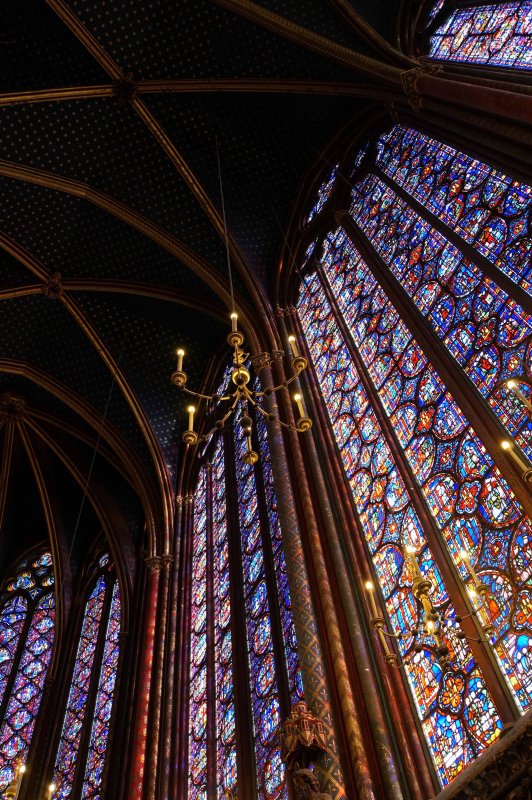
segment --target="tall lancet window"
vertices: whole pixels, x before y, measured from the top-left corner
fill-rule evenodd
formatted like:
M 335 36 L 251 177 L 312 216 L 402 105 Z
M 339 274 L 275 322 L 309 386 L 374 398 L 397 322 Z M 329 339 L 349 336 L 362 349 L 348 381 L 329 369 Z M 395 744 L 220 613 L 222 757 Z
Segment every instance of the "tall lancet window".
M 46 552 L 36 558 L 29 558 L 19 563 L 4 587 L 0 602 L 0 791 L 4 790 L 12 781 L 15 776 L 15 770 L 26 762 L 42 696 L 47 671 L 51 658 L 54 636 L 55 605 L 53 588 L 54 583 L 52 556 Z
M 79 798 L 83 800 L 100 797 L 106 759 L 118 661 L 121 611 L 119 587 L 108 555 L 102 555 L 98 561 L 96 575 L 90 584 L 84 610 L 65 714 L 56 758 L 53 781 L 55 785 L 54 799 Z
M 531 418 L 525 402 L 531 393 L 532 302 L 522 289 L 528 289 L 529 216 L 531 188 L 417 131 L 397 126 L 376 141 L 374 164 L 366 157 L 354 174 L 350 212 L 341 228 L 334 227 L 314 248 L 314 260 L 306 269 L 297 304 L 298 316 L 351 491 L 353 509 L 365 542 L 369 565 L 377 582 L 416 710 L 441 784 L 446 784 L 501 733 L 501 716 L 527 711 L 532 701 L 531 607 L 532 525 L 501 470 L 500 441 L 493 437 L 484 443 L 455 396 L 469 397 L 477 423 L 490 417 L 513 437 L 512 452 L 526 466 L 525 456 L 532 460 Z M 438 643 L 426 625 L 424 609 L 414 593 L 414 572 L 408 550 L 413 550 L 422 576 L 430 581 L 430 597 L 441 638 L 449 651 L 448 664 L 438 657 Z M 521 387 L 520 394 L 506 384 L 509 378 Z M 464 637 L 463 618 L 474 625 Z
M 237 797 L 239 788 L 245 781 L 261 800 L 284 800 L 288 797 L 284 767 L 280 758 L 277 728 L 289 712 L 291 704 L 303 696 L 287 578 L 265 428 L 258 420 L 256 449 L 262 454 L 259 463 L 252 467 L 241 460 L 243 443 L 238 432 L 227 429 L 211 446 L 209 459 L 201 469 L 195 500 L 192 564 L 189 723 L 189 797 L 193 799 Z
M 523 69 L 532 69 L 532 0 L 510 0 L 506 2 L 479 2 L 479 0 L 467 0 L 458 3 L 453 0 L 437 0 L 431 7 L 424 36 L 424 48 L 433 59 L 454 62 L 462 62 L 499 67 Z

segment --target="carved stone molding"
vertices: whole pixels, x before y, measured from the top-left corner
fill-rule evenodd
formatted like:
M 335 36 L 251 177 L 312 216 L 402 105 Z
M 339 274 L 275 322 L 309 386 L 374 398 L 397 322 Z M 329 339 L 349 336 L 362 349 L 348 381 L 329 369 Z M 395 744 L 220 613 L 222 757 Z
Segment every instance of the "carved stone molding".
M 159 556 L 153 556 L 145 559 L 146 564 L 150 575 L 159 573 L 163 566 L 163 558 Z
M 128 105 L 137 95 L 137 85 L 134 80 L 132 72 L 128 72 L 119 80 L 113 81 L 113 93 L 117 100 L 117 104 L 121 107 Z
M 24 416 L 26 407 L 26 400 L 20 395 L 9 392 L 5 392 L 0 397 L 0 423 L 3 424 L 8 421 L 16 422 L 21 420 Z
M 258 373 L 263 369 L 270 367 L 272 363 L 272 357 L 270 353 L 266 352 L 262 352 L 254 356 L 252 356 L 250 360 L 256 373 Z
M 317 778 L 312 770 L 306 769 L 299 769 L 294 771 L 293 778 L 296 796 L 296 800 L 331 800 L 330 794 L 321 792 Z
M 50 300 L 57 300 L 64 294 L 64 288 L 62 284 L 61 276 L 61 272 L 54 272 L 44 284 L 42 288 L 42 291 L 45 297 Z
M 520 719 L 490 747 L 453 780 L 452 784 L 438 795 L 435 800 L 532 800 L 532 711 Z
M 423 105 L 423 100 L 421 95 L 419 94 L 418 85 L 419 78 L 423 76 L 435 75 L 442 71 L 442 67 L 440 65 L 425 63 L 410 70 L 405 71 L 401 74 L 401 78 L 403 90 L 408 99 L 408 103 L 414 111 L 419 111 Z

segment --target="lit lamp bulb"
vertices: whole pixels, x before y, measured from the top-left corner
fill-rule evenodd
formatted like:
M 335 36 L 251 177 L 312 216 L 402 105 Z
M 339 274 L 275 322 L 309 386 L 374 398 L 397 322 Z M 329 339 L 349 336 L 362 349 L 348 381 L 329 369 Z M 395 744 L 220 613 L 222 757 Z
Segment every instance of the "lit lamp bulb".
M 532 413 L 532 404 L 530 401 L 520 390 L 517 382 L 513 380 L 509 380 L 506 384 L 507 388 L 512 391 L 527 408 Z
M 53 795 L 54 791 L 55 793 L 56 787 L 55 783 L 51 783 L 48 788 L 48 800 L 52 800 Z
M 371 614 L 372 618 L 378 617 L 376 604 L 374 594 L 374 587 L 372 581 L 366 581 L 365 586 L 366 591 L 367 589 L 368 596 L 368 600 Z
M 237 331 L 237 324 L 238 316 L 236 312 L 232 312 L 230 316 L 231 320 L 232 329 L 232 333 Z
M 297 347 L 296 339 L 294 335 L 290 335 L 288 338 L 288 341 L 290 345 L 294 358 L 297 358 L 299 355 Z
M 188 430 L 192 432 L 194 429 L 194 415 L 196 410 L 194 406 L 190 405 L 187 409 L 189 415 Z
M 176 350 L 177 356 L 177 371 L 181 372 L 183 368 L 183 364 L 184 350 L 180 348 Z
M 305 417 L 305 410 L 304 408 L 301 394 L 297 393 L 294 396 L 294 400 L 297 406 L 300 417 Z
M 507 440 L 503 440 L 501 443 L 501 447 L 505 450 L 520 468 L 524 473 L 529 472 L 529 467 L 520 457 L 515 451 L 513 447 L 511 442 Z

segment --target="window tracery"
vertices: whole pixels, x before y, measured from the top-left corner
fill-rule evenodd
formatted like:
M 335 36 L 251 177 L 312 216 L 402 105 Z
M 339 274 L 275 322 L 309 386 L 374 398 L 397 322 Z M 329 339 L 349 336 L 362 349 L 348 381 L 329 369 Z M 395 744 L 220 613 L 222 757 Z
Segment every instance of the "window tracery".
M 481 625 L 495 632 L 489 641 L 499 665 L 500 681 L 508 686 L 521 713 L 530 706 L 532 697 L 530 627 L 530 521 L 434 366 L 428 360 L 377 279 L 387 269 L 453 357 L 529 458 L 531 421 L 524 405 L 504 384 L 509 377 L 520 379 L 524 394 L 530 396 L 529 351 L 532 319 L 510 294 L 496 283 L 496 268 L 527 290 L 527 259 L 518 257 L 531 248 L 528 232 L 531 188 L 421 132 L 397 125 L 377 139 L 375 166 L 353 188 L 350 215 L 358 233 L 353 240 L 349 228 L 334 230 L 326 236 L 321 257 L 315 260 L 301 287 L 297 310 L 346 474 L 374 573 L 378 582 L 421 723 L 442 785 L 452 779 L 471 759 L 498 736 L 502 723 L 491 691 L 459 626 L 453 600 L 460 585 L 475 589 L 462 551 L 468 551 L 476 575 L 486 585 L 491 602 L 477 612 Z M 443 632 L 452 657 L 448 669 L 442 669 L 427 638 L 419 637 L 418 610 L 403 552 L 408 541 L 416 547 L 422 575 L 429 575 L 433 586 L 432 601 L 444 623 Z M 442 576 L 437 555 L 432 554 L 433 526 L 454 565 L 450 585 Z M 420 501 L 434 520 L 429 532 L 417 513 Z M 357 247 L 358 236 L 365 241 L 363 258 Z M 472 611 L 479 607 L 478 598 L 469 604 Z

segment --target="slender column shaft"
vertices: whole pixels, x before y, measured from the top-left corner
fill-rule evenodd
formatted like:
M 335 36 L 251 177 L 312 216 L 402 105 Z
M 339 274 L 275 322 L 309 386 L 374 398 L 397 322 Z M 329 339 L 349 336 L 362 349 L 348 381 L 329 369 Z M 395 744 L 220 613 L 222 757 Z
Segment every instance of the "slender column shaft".
M 310 711 L 322 720 L 326 729 L 330 752 L 316 765 L 324 780 L 323 789 L 327 789 L 335 800 L 345 797 L 344 782 L 339 761 L 338 746 L 333 725 L 329 693 L 320 637 L 314 612 L 294 497 L 291 488 L 291 479 L 280 426 L 274 423 L 268 423 L 268 437 L 283 541 L 301 669 L 306 698 Z M 302 490 L 303 510 L 312 541 L 308 544 L 317 567 L 320 596 L 326 607 L 326 628 L 335 638 L 335 674 L 340 695 L 347 694 L 347 701 L 352 750 L 362 750 L 362 737 L 356 739 L 359 729 L 353 699 L 350 693 L 345 667 L 339 658 L 339 633 L 323 559 L 317 524 L 313 514 L 310 493 L 306 480 L 299 444 L 296 438 L 294 452 L 297 457 L 298 483 Z M 361 752 L 352 761 L 361 799 L 374 797 L 365 754 Z M 273 384 L 270 368 L 260 371 L 261 383 L 264 389 L 271 388 Z M 268 410 L 278 416 L 279 412 L 273 395 L 266 399 Z
M 167 659 L 165 677 L 165 689 L 163 719 L 162 764 L 160 771 L 160 798 L 169 798 L 170 775 L 172 757 L 173 729 L 175 711 L 174 700 L 175 696 L 174 683 L 176 664 L 176 653 L 178 610 L 178 581 L 179 577 L 180 537 L 183 508 L 183 497 L 176 497 L 176 503 L 177 509 L 175 517 L 174 534 L 174 557 L 170 570 L 167 646 Z
M 135 732 L 133 746 L 133 755 L 128 795 L 128 800 L 142 800 L 145 775 L 148 741 L 148 722 L 152 681 L 153 660 L 156 625 L 156 619 L 161 563 L 159 557 L 154 557 L 147 560 L 148 566 L 148 574 L 146 584 L 146 593 L 148 600 L 144 625 L 144 637 L 142 645 L 142 658 L 138 689 L 138 695 L 135 719 Z
M 150 719 L 150 729 L 151 733 L 147 783 L 147 798 L 156 797 L 156 789 L 159 771 L 159 747 L 162 725 L 162 706 L 166 642 L 168 596 L 169 584 L 169 574 L 172 557 L 164 554 L 161 558 L 162 567 L 160 577 L 158 612 L 157 629 L 157 639 L 155 653 L 154 673 Z

